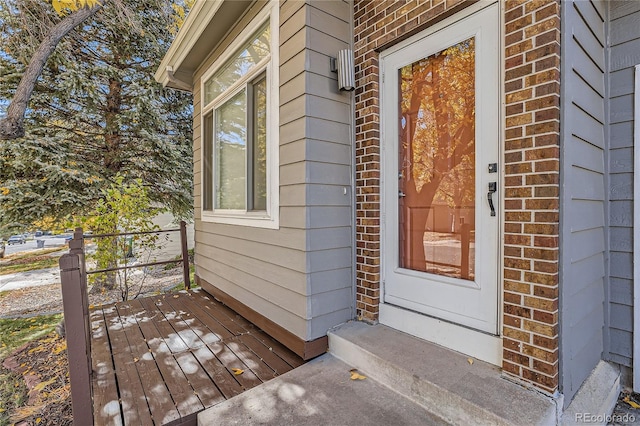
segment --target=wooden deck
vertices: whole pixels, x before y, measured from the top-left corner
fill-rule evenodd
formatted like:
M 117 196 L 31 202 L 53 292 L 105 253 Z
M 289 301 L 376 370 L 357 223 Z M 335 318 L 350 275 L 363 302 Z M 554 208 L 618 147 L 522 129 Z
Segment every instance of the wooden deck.
M 125 425 L 196 424 L 196 414 L 203 410 L 301 365 L 302 359 L 202 290 L 191 291 L 140 299 L 98 308 L 91 311 L 94 421 L 96 425 Z M 244 370 L 243 374 L 234 374 L 234 369 Z

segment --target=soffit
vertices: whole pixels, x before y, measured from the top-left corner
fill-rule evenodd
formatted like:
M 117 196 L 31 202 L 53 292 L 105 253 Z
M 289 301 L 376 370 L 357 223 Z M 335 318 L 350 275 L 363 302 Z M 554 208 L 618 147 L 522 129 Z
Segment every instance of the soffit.
M 167 87 L 191 91 L 193 84 L 193 74 L 199 66 L 224 38 L 234 25 L 251 5 L 255 0 L 197 0 L 183 25 L 164 57 L 155 75 L 155 79 Z

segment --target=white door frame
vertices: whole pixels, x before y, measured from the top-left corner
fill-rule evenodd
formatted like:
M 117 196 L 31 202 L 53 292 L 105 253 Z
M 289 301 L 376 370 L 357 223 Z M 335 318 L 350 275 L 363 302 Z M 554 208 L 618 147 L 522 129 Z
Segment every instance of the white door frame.
M 407 309 L 384 303 L 384 278 L 383 277 L 380 308 L 380 316 L 381 322 L 391 327 L 399 329 L 416 336 L 496 365 L 501 365 L 502 359 L 502 340 L 500 336 L 482 332 L 418 313 Z M 504 168 L 502 164 L 503 150 L 503 144 L 499 143 L 498 154 L 501 166 L 498 183 L 499 194 L 497 198 L 499 227 L 498 250 L 499 261 L 498 266 L 497 307 L 495 314 L 497 318 L 498 332 L 501 328 L 502 273 L 503 209 L 503 197 L 504 191 L 503 184 Z M 390 54 L 399 50 L 487 7 L 493 6 L 494 2 L 490 4 L 480 2 L 472 6 L 385 51 L 384 54 Z M 499 3 L 500 26 L 499 37 L 500 44 L 498 61 L 500 70 L 499 83 L 500 93 L 498 98 L 500 105 L 499 129 L 498 140 L 502 143 L 503 137 L 502 132 L 504 128 L 504 98 L 503 94 L 504 78 L 503 53 L 504 28 L 503 21 L 503 5 Z M 386 231 L 386 213 L 384 171 L 381 175 L 381 235 L 384 236 Z M 380 106 L 384 105 L 383 72 L 380 72 Z M 385 277 L 385 268 L 383 260 L 381 266 L 381 276 Z M 381 132 L 381 142 L 385 136 Z M 383 248 L 382 257 L 386 256 Z M 384 142 L 381 148 L 384 152 Z

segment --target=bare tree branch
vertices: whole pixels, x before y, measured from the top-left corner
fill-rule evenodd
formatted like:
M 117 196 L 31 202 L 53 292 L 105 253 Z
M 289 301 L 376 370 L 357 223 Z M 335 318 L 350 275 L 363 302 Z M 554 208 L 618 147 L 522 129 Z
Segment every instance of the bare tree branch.
M 31 59 L 24 73 L 7 110 L 7 115 L 0 122 L 0 140 L 13 140 L 21 137 L 25 135 L 24 124 L 24 118 L 28 103 L 37 81 L 48 59 L 55 50 L 60 40 L 76 27 L 96 13 L 102 7 L 99 5 L 92 8 L 82 8 L 68 15 L 52 28 L 44 38 Z

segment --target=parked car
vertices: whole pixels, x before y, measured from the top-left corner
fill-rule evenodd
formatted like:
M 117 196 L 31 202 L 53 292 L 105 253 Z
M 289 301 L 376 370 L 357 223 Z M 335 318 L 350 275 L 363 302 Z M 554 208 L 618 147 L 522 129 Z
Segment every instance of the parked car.
M 24 244 L 26 241 L 25 237 L 22 235 L 13 235 L 8 239 L 8 243 L 9 245 L 16 244 Z
M 4 241 L 0 240 L 0 258 L 3 258 L 5 254 L 5 245 Z

